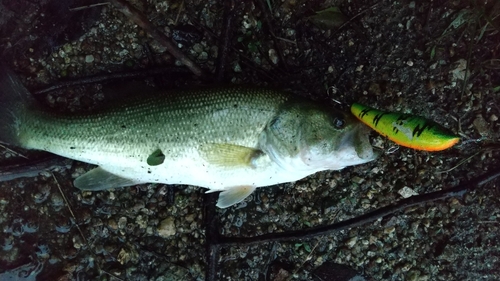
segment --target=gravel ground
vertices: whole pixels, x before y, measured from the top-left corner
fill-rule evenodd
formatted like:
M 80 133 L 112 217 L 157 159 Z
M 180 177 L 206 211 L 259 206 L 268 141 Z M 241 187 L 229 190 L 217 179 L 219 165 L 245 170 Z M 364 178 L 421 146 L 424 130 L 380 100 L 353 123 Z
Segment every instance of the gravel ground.
M 462 143 L 445 152 L 431 153 L 402 148 L 374 134 L 372 142 L 385 153 L 374 162 L 333 172 L 321 172 L 297 182 L 260 189 L 247 200 L 234 207 L 217 210 L 220 234 L 231 236 L 249 236 L 303 229 L 344 220 L 393 203 L 409 194 L 422 194 L 455 186 L 486 173 L 499 165 L 500 67 L 500 4 L 495 1 L 348 1 L 276 0 L 234 3 L 232 33 L 224 78 L 226 82 L 276 86 L 318 100 L 334 99 L 346 103 L 355 101 L 385 110 L 417 114 L 435 120 L 462 136 Z M 203 205 L 204 190 L 199 187 L 144 185 L 101 192 L 81 192 L 72 187 L 72 179 L 90 169 L 90 165 L 76 162 L 50 173 L 0 183 L 0 278 L 4 280 L 204 280 L 207 267 Z M 500 280 L 500 184 L 499 180 L 461 197 L 410 208 L 365 225 L 318 238 L 222 248 L 217 264 L 216 280 L 320 280 L 318 267 L 333 263 L 347 265 L 371 280 Z M 163 74 L 134 78 L 163 89 L 208 83 L 187 72 L 174 72 L 166 67 L 180 65 L 164 48 L 113 7 L 106 5 L 68 12 L 68 8 L 83 6 L 82 1 L 5 1 L 0 1 L 0 48 L 4 61 L 18 73 L 33 92 L 62 81 L 95 75 L 135 71 L 144 72 L 161 66 Z M 129 1 L 144 12 L 152 23 L 177 40 L 182 51 L 208 72 L 216 71 L 219 39 L 227 28 L 223 20 L 224 6 L 216 1 L 135 1 Z M 111 83 L 96 83 L 37 95 L 38 99 L 54 111 L 90 110 L 129 93 L 109 89 Z M 7 149 L 0 148 L 2 164 L 27 163 L 25 159 Z M 33 159 L 37 153 L 20 151 Z M 339 6 L 339 10 L 324 10 Z

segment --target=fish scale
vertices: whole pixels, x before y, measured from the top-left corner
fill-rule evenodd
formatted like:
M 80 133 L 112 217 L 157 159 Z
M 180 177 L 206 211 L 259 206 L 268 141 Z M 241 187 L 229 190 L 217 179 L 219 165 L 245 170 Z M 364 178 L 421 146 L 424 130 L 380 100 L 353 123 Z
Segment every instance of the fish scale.
M 367 127 L 349 115 L 308 100 L 292 97 L 286 92 L 261 88 L 238 86 L 226 86 L 151 94 L 146 90 L 138 92 L 133 98 L 119 101 L 105 109 L 93 112 L 76 114 L 59 114 L 47 112 L 37 106 L 28 92 L 11 72 L 0 68 L 0 103 L 11 111 L 0 110 L 0 142 L 9 143 L 30 149 L 45 150 L 59 155 L 100 166 L 75 179 L 74 185 L 83 190 L 101 190 L 143 183 L 190 184 L 221 192 L 217 206 L 228 207 L 243 200 L 252 193 L 255 188 L 298 180 L 316 172 L 324 170 L 337 170 L 347 166 L 361 164 L 375 159 L 377 155 L 369 144 Z
M 83 115 L 58 115 L 40 111 L 27 115 L 20 132 L 22 145 L 27 148 L 44 150 L 85 162 L 101 165 L 101 161 L 93 161 L 95 152 L 116 158 L 124 151 L 130 151 L 129 156 L 139 156 L 142 160 L 160 145 L 171 152 L 170 156 L 181 155 L 186 148 L 183 143 L 188 142 L 201 144 L 204 138 L 216 143 L 229 140 L 234 144 L 255 148 L 258 133 L 286 99 L 284 94 L 272 91 L 256 92 L 255 90 L 238 87 L 221 91 L 211 89 L 192 92 L 179 92 L 170 94 L 167 98 L 159 100 L 155 97 L 142 100 L 136 99 L 121 105 L 116 105 L 110 110 Z M 233 106 L 244 103 L 245 106 Z M 223 125 L 224 120 L 231 120 Z

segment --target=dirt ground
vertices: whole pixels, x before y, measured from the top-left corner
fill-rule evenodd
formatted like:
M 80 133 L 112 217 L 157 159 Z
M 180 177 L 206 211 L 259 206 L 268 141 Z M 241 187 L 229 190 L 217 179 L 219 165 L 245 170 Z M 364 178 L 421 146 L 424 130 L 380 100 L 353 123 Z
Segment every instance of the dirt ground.
M 250 198 L 234 207 L 216 210 L 219 233 L 228 236 L 252 236 L 303 229 L 344 220 L 396 202 L 406 193 L 420 194 L 457 186 L 499 166 L 500 109 L 500 1 L 331 1 L 285 0 L 226 1 L 190 1 L 130 0 L 153 24 L 175 40 L 182 51 L 207 73 L 218 73 L 215 77 L 201 79 L 185 69 L 172 68 L 181 65 L 164 47 L 111 5 L 98 5 L 76 9 L 99 1 L 0 0 L 0 51 L 4 63 L 15 71 L 33 93 L 52 85 L 92 76 L 120 74 L 92 84 L 73 86 L 36 94 L 37 99 L 54 111 L 81 111 L 93 109 L 128 94 L 115 89 L 131 79 L 163 89 L 181 88 L 192 84 L 233 83 L 278 87 L 319 101 L 359 102 L 383 110 L 416 114 L 436 121 L 461 136 L 462 142 L 447 151 L 430 153 L 401 147 L 373 133 L 372 143 L 385 152 L 376 161 L 338 171 L 322 172 L 296 182 L 260 189 Z M 55 159 L 55 171 L 0 183 L 0 280 L 208 280 L 204 202 L 204 190 L 198 187 L 145 185 L 100 192 L 81 192 L 72 186 L 73 179 L 93 167 L 86 164 Z M 260 243 L 250 246 L 223 247 L 215 263 L 215 280 L 348 280 L 333 271 L 327 278 L 321 273 L 336 264 L 349 266 L 368 280 L 500 280 L 500 183 L 499 179 L 463 196 L 412 207 L 359 227 L 309 239 Z M 0 147 L 1 170 L 16 164 L 23 171 L 43 154 Z M 228 55 L 224 65 L 216 60 L 222 53 Z M 28 155 L 28 160 L 9 149 Z M 229 38 L 226 48 L 220 43 Z

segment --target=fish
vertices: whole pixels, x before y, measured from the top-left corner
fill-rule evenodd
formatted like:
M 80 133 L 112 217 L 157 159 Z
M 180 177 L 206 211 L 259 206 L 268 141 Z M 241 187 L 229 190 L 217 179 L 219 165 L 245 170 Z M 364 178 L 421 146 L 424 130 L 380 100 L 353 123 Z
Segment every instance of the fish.
M 230 85 L 162 92 L 149 95 L 144 89 L 129 99 L 123 99 L 108 107 L 90 112 L 78 113 L 56 113 L 48 111 L 36 104 L 32 96 L 13 72 L 3 67 L 0 71 L 0 142 L 28 149 L 41 150 L 98 166 L 73 180 L 74 186 L 82 190 L 96 191 L 148 183 L 191 185 L 207 188 L 209 192 L 220 192 L 217 204 L 218 208 L 226 208 L 244 200 L 257 188 L 296 181 L 320 171 L 341 169 L 348 166 L 362 164 L 376 159 L 378 153 L 371 145 L 369 139 L 369 128 L 348 113 L 335 110 L 322 104 L 292 95 L 285 91 L 248 86 Z
M 431 151 L 441 151 L 450 148 L 459 142 L 460 138 L 450 130 L 435 122 L 424 117 L 414 115 L 395 112 L 387 112 L 379 110 L 354 102 L 351 106 L 351 111 L 354 116 L 380 134 L 402 146 L 418 150 Z

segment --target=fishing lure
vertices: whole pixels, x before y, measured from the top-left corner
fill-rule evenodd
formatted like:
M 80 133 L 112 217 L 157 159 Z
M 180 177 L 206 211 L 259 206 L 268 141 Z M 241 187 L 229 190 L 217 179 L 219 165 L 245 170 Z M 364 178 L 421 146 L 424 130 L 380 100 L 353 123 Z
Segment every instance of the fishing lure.
M 351 112 L 361 121 L 379 133 L 400 145 L 418 150 L 433 151 L 440 151 L 452 147 L 461 139 L 449 130 L 431 120 L 418 116 L 393 112 L 384 112 L 355 102 L 351 107 Z

